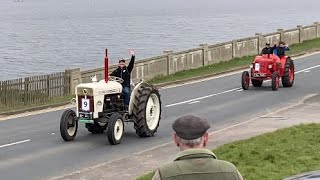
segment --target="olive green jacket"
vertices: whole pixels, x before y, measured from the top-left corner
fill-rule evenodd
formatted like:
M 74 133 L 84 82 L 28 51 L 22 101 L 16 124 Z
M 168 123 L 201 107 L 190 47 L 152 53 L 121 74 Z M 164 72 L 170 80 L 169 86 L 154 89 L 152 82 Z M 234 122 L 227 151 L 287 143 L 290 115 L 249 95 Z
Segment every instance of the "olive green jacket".
M 214 153 L 206 149 L 192 149 L 179 152 L 174 160 L 174 161 L 164 166 L 159 168 L 156 172 L 153 178 L 155 180 L 195 180 L 193 179 L 202 180 L 241 180 L 243 179 L 236 167 L 231 163 L 217 159 Z

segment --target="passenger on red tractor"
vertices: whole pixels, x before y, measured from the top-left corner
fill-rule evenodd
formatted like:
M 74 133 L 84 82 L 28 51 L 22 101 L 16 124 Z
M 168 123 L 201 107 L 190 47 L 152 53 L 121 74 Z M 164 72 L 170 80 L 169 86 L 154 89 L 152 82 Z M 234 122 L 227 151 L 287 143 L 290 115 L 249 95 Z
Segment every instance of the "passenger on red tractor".
M 280 59 L 285 56 L 285 51 L 289 51 L 290 50 L 288 46 L 289 45 L 287 45 L 282 41 L 280 41 L 278 46 L 275 45 L 273 48 L 273 54 L 277 55 L 277 57 L 278 55 Z
M 120 59 L 119 62 L 118 68 L 111 73 L 110 76 L 115 76 L 123 79 L 123 83 L 122 84 L 123 88 L 124 100 L 125 105 L 128 106 L 129 104 L 131 92 L 130 88 L 131 80 L 131 73 L 133 69 L 134 65 L 135 58 L 135 54 L 133 50 L 130 51 L 131 59 L 129 64 L 127 67 L 124 59 Z
M 263 48 L 261 52 L 261 55 L 266 54 L 273 54 L 273 48 L 269 45 L 271 44 L 267 42 L 266 45 L 267 46 Z

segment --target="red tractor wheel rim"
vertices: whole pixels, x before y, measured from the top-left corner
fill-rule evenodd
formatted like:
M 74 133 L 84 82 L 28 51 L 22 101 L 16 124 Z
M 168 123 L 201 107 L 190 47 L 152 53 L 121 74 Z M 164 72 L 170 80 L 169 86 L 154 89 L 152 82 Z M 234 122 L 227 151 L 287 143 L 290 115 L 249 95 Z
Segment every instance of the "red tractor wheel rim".
M 292 67 L 290 67 L 289 72 L 289 79 L 291 83 L 294 79 L 294 68 Z
M 249 87 L 250 81 L 249 74 L 246 74 L 245 80 L 246 86 L 247 87 Z
M 279 86 L 279 77 L 276 77 L 276 88 L 280 87 Z

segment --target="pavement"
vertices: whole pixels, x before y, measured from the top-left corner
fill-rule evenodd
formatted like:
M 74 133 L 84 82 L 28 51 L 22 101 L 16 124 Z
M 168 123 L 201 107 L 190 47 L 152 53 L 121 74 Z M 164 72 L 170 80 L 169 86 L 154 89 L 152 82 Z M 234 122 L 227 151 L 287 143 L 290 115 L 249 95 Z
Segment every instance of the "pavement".
M 208 148 L 213 149 L 224 144 L 232 142 L 247 139 L 259 135 L 275 131 L 279 129 L 285 128 L 304 123 L 320 123 L 320 119 L 318 118 L 320 115 L 320 95 L 311 95 L 306 97 L 300 102 L 274 112 L 239 123 L 210 133 L 209 138 Z M 93 167 L 83 169 L 65 176 L 54 178 L 56 180 L 85 180 L 120 179 L 135 179 L 146 173 L 156 169 L 158 167 L 173 160 L 176 154 L 180 150 L 172 143 L 168 143 L 134 155 L 133 156 L 124 158 L 111 162 L 104 163 Z M 119 169 L 125 169 L 125 171 L 119 171 Z M 219 157 L 219 154 L 215 154 Z
M 295 84 L 292 88 L 281 88 L 276 92 L 271 91 L 270 82 L 266 82 L 262 88 L 252 88 L 247 91 L 242 91 L 240 87 L 240 72 L 236 72 L 195 82 L 164 88 L 160 90 L 163 106 L 163 114 L 157 134 L 151 138 L 138 138 L 133 129 L 133 124 L 125 124 L 125 133 L 122 144 L 114 146 L 109 145 L 106 140 L 106 134 L 96 135 L 88 133 L 84 126 L 80 127 L 75 142 L 65 142 L 60 138 L 59 125 L 60 117 L 63 112 L 62 108 L 57 108 L 53 111 L 47 110 L 39 112 L 7 117 L 0 117 L 0 180 L 15 179 L 23 179 L 28 180 L 47 179 L 58 177 L 64 179 L 64 175 L 76 172 L 82 172 L 86 169 L 99 166 L 106 163 L 112 164 L 118 160 L 129 157 L 128 161 L 132 162 L 135 155 L 171 142 L 171 124 L 179 116 L 192 113 L 208 119 L 212 127 L 211 132 L 220 131 L 224 129 L 271 112 L 273 112 L 296 103 L 310 94 L 318 94 L 320 87 L 318 77 L 320 77 L 320 55 L 313 55 L 295 61 L 297 74 Z M 116 170 L 121 176 L 125 172 L 139 172 L 135 168 L 141 164 L 129 164 L 126 169 Z M 109 172 L 105 170 L 104 179 L 108 179 Z M 170 157 L 162 160 L 169 161 Z M 135 178 L 131 175 L 127 179 Z M 144 163 L 152 164 L 152 161 Z M 242 132 L 247 133 L 247 129 Z

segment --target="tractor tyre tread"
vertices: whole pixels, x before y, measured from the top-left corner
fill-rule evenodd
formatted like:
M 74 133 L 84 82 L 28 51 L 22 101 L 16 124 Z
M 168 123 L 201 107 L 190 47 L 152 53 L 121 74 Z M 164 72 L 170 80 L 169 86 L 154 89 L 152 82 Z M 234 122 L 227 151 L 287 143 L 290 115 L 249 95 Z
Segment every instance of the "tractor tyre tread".
M 289 57 L 288 57 L 285 64 L 284 71 L 284 76 L 282 78 L 282 85 L 285 87 L 292 87 L 294 82 L 294 80 L 294 78 L 292 82 L 290 82 L 290 69 L 293 65 L 293 70 L 294 68 L 294 64 L 293 60 Z
M 246 76 L 250 76 L 248 71 L 245 71 L 242 73 L 241 82 L 243 90 L 248 90 L 249 88 L 249 87 L 246 83 Z
M 133 105 L 133 110 L 132 112 L 134 120 L 135 118 L 135 122 L 134 129 L 136 130 L 136 134 L 141 137 L 149 137 L 153 136 L 156 132 L 160 122 L 161 118 L 161 110 L 162 112 L 161 105 L 161 100 L 159 92 L 155 87 L 146 83 L 143 83 L 139 88 L 136 95 L 134 104 Z M 151 131 L 148 127 L 146 120 L 146 108 L 148 100 L 148 99 L 151 94 L 155 94 L 158 96 L 160 105 L 159 120 L 157 125 L 155 129 Z
M 61 117 L 60 124 L 60 130 L 61 138 L 62 136 L 63 140 L 68 141 L 73 141 L 77 133 L 78 127 L 78 121 L 74 122 L 76 123 L 76 128 L 75 132 L 73 136 L 70 136 L 68 133 L 67 127 L 68 119 L 69 116 L 73 116 L 76 117 L 76 113 L 72 110 L 70 109 L 68 109 L 64 111 Z
M 122 117 L 120 113 L 115 113 L 111 115 L 108 123 L 107 134 L 107 136 L 108 142 L 112 145 L 120 144 L 122 139 L 123 133 L 120 139 L 118 141 L 115 137 L 114 132 L 114 127 L 116 122 L 119 118 L 122 119 L 122 123 L 123 121 Z
M 277 86 L 277 82 L 276 79 L 278 78 L 279 74 L 278 72 L 274 72 L 272 75 L 271 80 L 271 86 L 273 91 L 277 91 L 279 87 L 279 83 Z

